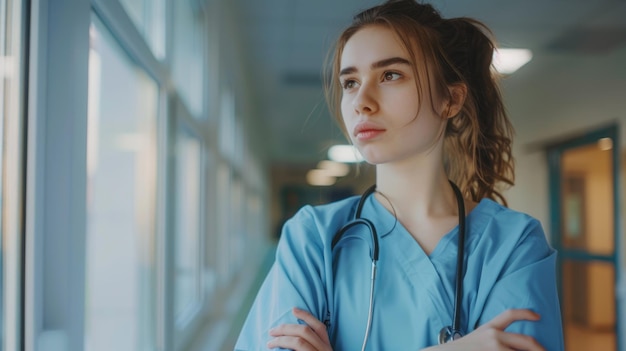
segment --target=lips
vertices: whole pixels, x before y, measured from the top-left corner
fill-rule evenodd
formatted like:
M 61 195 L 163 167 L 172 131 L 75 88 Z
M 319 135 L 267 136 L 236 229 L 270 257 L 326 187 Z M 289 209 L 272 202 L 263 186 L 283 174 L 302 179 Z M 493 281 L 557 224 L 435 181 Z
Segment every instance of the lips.
M 363 141 L 372 139 L 385 132 L 384 128 L 373 123 L 367 122 L 361 122 L 356 125 L 354 129 L 353 136 L 359 140 Z

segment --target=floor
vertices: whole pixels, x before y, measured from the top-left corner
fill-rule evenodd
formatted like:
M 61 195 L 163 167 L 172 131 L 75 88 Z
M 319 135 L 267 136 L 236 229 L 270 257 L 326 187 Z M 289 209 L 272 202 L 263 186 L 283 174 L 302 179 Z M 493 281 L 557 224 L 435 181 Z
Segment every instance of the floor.
M 228 295 L 239 295 L 234 298 L 229 298 L 229 307 L 224 309 L 229 312 L 227 316 L 222 315 L 221 317 L 209 324 L 199 333 L 202 336 L 188 349 L 191 351 L 233 351 L 237 337 L 255 297 L 256 293 L 264 279 L 274 259 L 275 253 L 275 247 L 271 246 L 267 251 L 263 260 L 257 269 L 252 270 L 253 275 L 252 284 L 244 284 L 249 290 L 234 292 Z

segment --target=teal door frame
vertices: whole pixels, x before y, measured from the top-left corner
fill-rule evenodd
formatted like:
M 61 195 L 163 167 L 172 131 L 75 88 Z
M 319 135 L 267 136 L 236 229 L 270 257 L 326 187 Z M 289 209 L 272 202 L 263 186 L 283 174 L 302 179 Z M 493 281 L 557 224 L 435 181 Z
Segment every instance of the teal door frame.
M 618 234 L 621 230 L 620 212 L 620 184 L 619 180 L 620 168 L 620 150 L 619 127 L 616 123 L 580 135 L 571 139 L 554 144 L 547 147 L 549 171 L 550 217 L 550 227 L 553 247 L 558 251 L 557 272 L 559 295 L 562 300 L 561 273 L 563 260 L 568 259 L 584 261 L 598 261 L 612 263 L 615 268 L 615 286 L 618 287 L 621 270 L 618 254 L 621 247 Z M 614 193 L 613 200 L 614 215 L 613 217 L 615 249 L 612 255 L 603 255 L 591 254 L 581 250 L 563 249 L 561 241 L 561 211 L 562 207 L 560 203 L 562 192 L 560 184 L 561 174 L 561 157 L 565 151 L 582 146 L 595 143 L 602 138 L 612 138 L 613 146 L 611 151 L 613 164 L 612 177 Z M 620 327 L 620 310 L 618 293 L 616 288 L 615 295 L 616 317 L 615 331 L 617 350 L 622 350 L 622 338 L 619 333 Z

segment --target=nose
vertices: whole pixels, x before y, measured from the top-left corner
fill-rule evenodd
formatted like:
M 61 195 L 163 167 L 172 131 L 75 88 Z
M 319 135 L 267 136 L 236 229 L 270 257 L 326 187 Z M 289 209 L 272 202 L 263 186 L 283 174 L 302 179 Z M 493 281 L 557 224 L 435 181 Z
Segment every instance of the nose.
M 364 83 L 359 89 L 352 102 L 354 109 L 357 114 L 371 114 L 375 113 L 378 109 L 378 105 L 375 94 L 375 88 L 370 86 L 370 84 Z

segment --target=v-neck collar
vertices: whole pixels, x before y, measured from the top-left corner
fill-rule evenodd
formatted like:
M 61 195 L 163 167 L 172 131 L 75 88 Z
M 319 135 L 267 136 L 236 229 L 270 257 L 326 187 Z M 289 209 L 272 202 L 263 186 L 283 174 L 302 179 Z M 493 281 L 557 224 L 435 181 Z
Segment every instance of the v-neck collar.
M 393 214 L 378 201 L 375 196 L 369 196 L 365 204 L 362 217 L 372 219 L 376 226 L 378 234 L 381 239 L 392 233 L 396 233 L 406 235 L 412 239 L 426 257 L 432 258 L 440 255 L 450 243 L 458 237 L 458 224 L 454 227 L 441 238 L 429 256 L 427 255 L 419 243 L 413 238 L 411 234 L 396 218 Z M 488 214 L 493 213 L 498 204 L 492 200 L 484 198 L 466 215 L 466 245 L 470 239 L 470 233 L 480 231 L 480 228 L 484 227 L 489 218 Z

